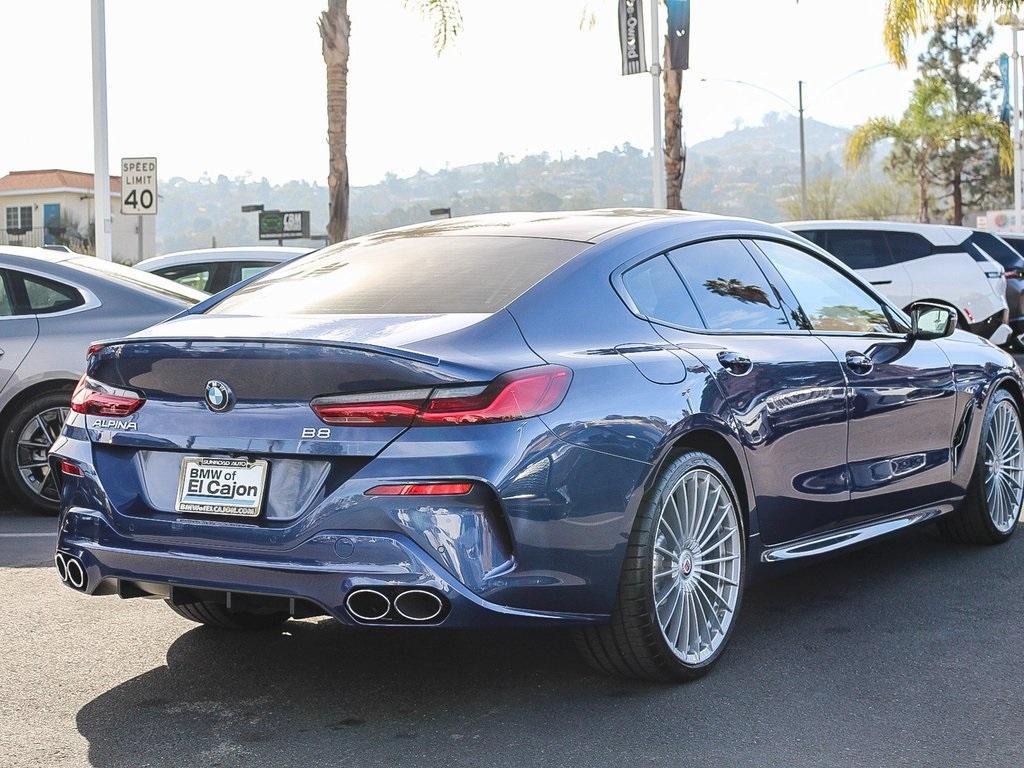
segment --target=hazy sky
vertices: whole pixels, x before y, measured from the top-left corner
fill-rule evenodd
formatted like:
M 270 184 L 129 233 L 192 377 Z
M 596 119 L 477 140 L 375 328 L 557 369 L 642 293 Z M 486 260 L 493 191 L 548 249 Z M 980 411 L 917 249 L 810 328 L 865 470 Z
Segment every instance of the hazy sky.
M 627 141 L 647 149 L 651 143 L 650 77 L 619 75 L 616 0 L 590 0 L 590 6 L 601 14 L 594 30 L 578 29 L 584 0 L 462 0 L 466 31 L 440 59 L 432 51 L 429 26 L 399 0 L 349 0 L 353 31 L 349 102 L 349 152 L 353 184 L 374 183 L 388 170 L 401 174 L 494 159 L 500 151 L 515 156 L 541 151 L 589 154 Z M 324 181 L 327 165 L 324 69 L 316 20 L 327 0 L 107 0 L 107 26 L 111 169 L 126 155 L 158 155 L 160 177 L 250 173 L 277 182 L 295 178 Z M 691 143 L 729 131 L 736 120 L 757 124 L 768 110 L 789 110 L 784 102 L 749 87 L 700 79 L 745 79 L 796 101 L 796 81 L 804 78 L 809 116 L 835 124 L 851 126 L 872 115 L 900 113 L 914 73 L 882 66 L 826 90 L 847 73 L 886 61 L 880 38 L 885 0 L 693 0 L 691 69 L 683 83 L 687 137 Z M 0 170 L 55 167 L 92 170 L 89 0 L 34 0 L 0 5 L 0 69 L 6 76 L 4 104 L 0 113 Z M 998 29 L 993 56 L 1009 44 L 1008 31 Z

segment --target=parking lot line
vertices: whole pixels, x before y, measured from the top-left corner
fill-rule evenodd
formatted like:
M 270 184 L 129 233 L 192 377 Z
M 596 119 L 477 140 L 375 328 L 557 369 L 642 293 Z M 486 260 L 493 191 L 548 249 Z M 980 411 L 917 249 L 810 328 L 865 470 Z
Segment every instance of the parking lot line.
M 35 533 L 0 533 L 0 538 L 19 538 L 42 537 L 57 537 L 57 532 L 37 532 Z

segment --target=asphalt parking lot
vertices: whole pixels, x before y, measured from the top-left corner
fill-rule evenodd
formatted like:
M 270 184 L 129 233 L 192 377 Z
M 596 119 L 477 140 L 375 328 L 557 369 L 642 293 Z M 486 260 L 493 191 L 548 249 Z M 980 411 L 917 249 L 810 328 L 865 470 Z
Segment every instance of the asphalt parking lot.
M 800 570 L 749 590 L 734 641 L 718 668 L 702 681 L 680 687 L 658 686 L 601 678 L 579 662 L 569 639 L 561 633 L 350 632 L 327 620 L 292 621 L 284 630 L 258 634 L 223 633 L 189 624 L 156 601 L 85 598 L 61 585 L 48 561 L 52 539 L 10 534 L 45 533 L 52 523 L 42 518 L 0 517 L 0 617 L 0 763 L 7 768 L 26 766 L 360 766 L 693 765 L 1020 766 L 1024 760 L 1021 725 L 1024 714 L 1024 658 L 1019 650 L 1024 616 L 1024 535 L 996 549 L 950 546 L 924 529 Z M 15 566 L 38 555 L 39 567 Z
M 1019 766 L 1024 764 L 1024 656 L 1020 653 L 1024 610 L 1024 534 L 998 548 L 972 548 L 944 544 L 927 527 L 806 567 L 748 589 L 735 638 L 719 666 L 705 679 L 685 686 L 655 686 L 600 677 L 583 664 L 563 633 L 405 632 L 351 632 L 326 619 L 291 622 L 281 631 L 253 634 L 222 633 L 183 621 L 158 601 L 86 598 L 62 586 L 52 569 L 53 519 L 19 514 L 0 488 L 0 766 L 176 767 L 183 766 L 533 766 L 703 766 Z

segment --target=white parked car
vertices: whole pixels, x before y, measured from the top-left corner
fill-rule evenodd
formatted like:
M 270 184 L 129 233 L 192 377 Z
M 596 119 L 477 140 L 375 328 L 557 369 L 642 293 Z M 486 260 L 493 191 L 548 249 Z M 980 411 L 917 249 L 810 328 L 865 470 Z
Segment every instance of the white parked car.
M 310 252 L 310 248 L 267 246 L 240 246 L 191 250 L 172 253 L 147 259 L 135 265 L 139 269 L 152 273 L 186 286 L 213 294 L 263 271 L 268 268 Z
M 916 301 L 933 301 L 951 306 L 957 311 L 959 325 L 1000 345 L 1005 344 L 1010 337 L 1004 268 L 989 255 L 980 237 L 983 233 L 957 226 L 873 221 L 806 221 L 786 223 L 782 226 L 812 241 L 858 272 L 881 292 L 902 308 Z

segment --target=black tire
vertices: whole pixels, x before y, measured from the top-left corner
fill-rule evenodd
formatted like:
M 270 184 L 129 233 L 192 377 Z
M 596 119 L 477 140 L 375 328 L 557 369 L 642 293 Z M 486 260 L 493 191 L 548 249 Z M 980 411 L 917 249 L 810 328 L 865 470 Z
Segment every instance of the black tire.
M 240 630 L 263 630 L 275 628 L 286 622 L 290 618 L 287 612 L 259 613 L 229 610 L 224 603 L 204 601 L 182 604 L 175 604 L 170 601 L 165 601 L 172 610 L 179 615 L 194 622 L 221 629 Z
M 47 391 L 34 396 L 17 408 L 10 417 L 0 437 L 0 464 L 5 482 L 18 504 L 36 513 L 54 515 L 59 511 L 59 499 L 43 497 L 28 484 L 18 470 L 18 439 L 24 428 L 38 415 L 56 408 L 70 408 L 71 389 L 67 388 Z M 48 485 L 47 490 L 55 490 L 56 486 Z
M 735 489 L 724 467 L 707 453 L 687 449 L 667 464 L 641 504 L 628 544 L 616 601 L 609 624 L 586 627 L 575 632 L 576 644 L 585 660 L 596 669 L 609 675 L 642 679 L 659 682 L 679 682 L 693 680 L 707 673 L 725 650 L 741 606 L 745 573 L 746 546 L 742 512 Z M 686 663 L 673 651 L 658 620 L 653 582 L 654 550 L 664 497 L 677 486 L 688 472 L 702 468 L 717 477 L 729 494 L 739 529 L 739 573 L 735 607 L 723 640 L 712 655 L 699 663 Z
M 966 497 L 958 509 L 941 517 L 937 522 L 938 531 L 946 539 L 957 543 L 983 545 L 1000 544 L 1010 539 L 1016 529 L 1016 525 L 1010 527 L 1008 531 L 1000 531 L 993 520 L 985 489 L 986 457 L 986 443 L 993 424 L 993 414 L 1002 403 L 1009 403 L 1020 424 L 1020 412 L 1016 401 L 1007 390 L 997 390 L 990 399 L 985 412 L 974 469 Z

